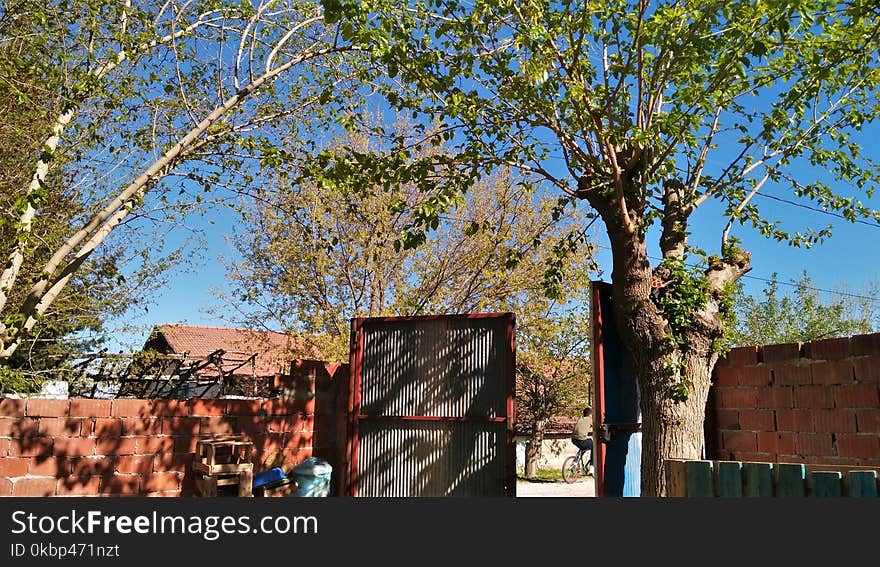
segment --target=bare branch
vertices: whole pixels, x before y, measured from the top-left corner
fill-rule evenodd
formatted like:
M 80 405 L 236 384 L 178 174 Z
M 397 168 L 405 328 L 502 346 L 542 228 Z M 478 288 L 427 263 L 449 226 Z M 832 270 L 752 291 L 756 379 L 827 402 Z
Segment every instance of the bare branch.
M 758 181 L 750 192 L 739 205 L 736 210 L 737 214 L 741 213 L 747 205 L 764 184 L 770 179 L 770 173 L 768 173 L 759 181 Z M 722 249 L 727 246 L 729 234 L 735 219 L 735 216 L 731 216 L 722 233 Z

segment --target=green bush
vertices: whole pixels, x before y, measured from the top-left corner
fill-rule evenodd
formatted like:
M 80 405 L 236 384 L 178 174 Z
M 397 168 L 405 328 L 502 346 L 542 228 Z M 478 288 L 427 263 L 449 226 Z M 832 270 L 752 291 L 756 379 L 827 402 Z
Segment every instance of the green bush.
M 22 370 L 10 368 L 5 366 L 0 366 L 0 394 L 7 393 L 14 393 L 18 394 L 39 392 L 41 382 Z

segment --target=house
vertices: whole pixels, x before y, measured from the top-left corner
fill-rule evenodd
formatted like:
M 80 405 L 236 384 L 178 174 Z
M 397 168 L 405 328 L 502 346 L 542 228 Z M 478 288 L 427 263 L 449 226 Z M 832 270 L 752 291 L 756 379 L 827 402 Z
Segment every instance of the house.
M 265 396 L 274 386 L 276 377 L 289 374 L 291 361 L 298 358 L 320 360 L 324 356 L 309 335 L 297 335 L 272 331 L 226 327 L 177 324 L 164 324 L 154 327 L 142 350 L 168 354 L 186 355 L 190 359 L 203 359 L 207 364 L 198 372 L 201 377 L 223 377 L 229 387 L 224 393 Z M 201 398 L 219 394 L 219 387 L 200 393 Z

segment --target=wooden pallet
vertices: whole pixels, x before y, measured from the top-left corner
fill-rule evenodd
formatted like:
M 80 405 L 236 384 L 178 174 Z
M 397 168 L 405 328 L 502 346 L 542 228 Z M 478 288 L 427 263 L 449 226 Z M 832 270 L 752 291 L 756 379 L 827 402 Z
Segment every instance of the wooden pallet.
M 234 486 L 238 485 L 237 496 L 242 497 L 252 497 L 253 474 L 252 470 L 244 470 L 236 473 L 226 474 L 201 474 L 197 473 L 195 476 L 195 497 L 216 497 L 220 496 L 220 487 Z
M 251 452 L 254 444 L 241 435 L 235 436 L 216 436 L 198 441 L 192 468 L 195 474 L 195 496 L 200 497 L 216 497 L 222 494 L 221 488 L 237 486 L 237 497 L 252 497 L 253 473 L 254 466 L 251 460 Z
M 254 444 L 241 435 L 208 438 L 198 441 L 193 466 L 194 471 L 207 475 L 236 473 L 248 470 L 253 471 L 253 465 L 251 461 L 251 452 Z

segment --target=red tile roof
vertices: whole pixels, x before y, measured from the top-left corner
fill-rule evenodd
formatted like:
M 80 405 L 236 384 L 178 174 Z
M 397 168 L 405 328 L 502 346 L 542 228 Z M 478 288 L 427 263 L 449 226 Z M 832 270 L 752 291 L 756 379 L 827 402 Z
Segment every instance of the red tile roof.
M 277 373 L 288 374 L 291 360 L 298 358 L 313 359 L 322 359 L 322 354 L 315 344 L 309 342 L 308 338 L 279 332 L 223 327 L 200 326 L 179 324 L 156 325 L 145 347 L 179 354 L 186 353 L 190 356 L 203 358 L 220 349 L 226 352 L 224 356 L 224 370 L 229 370 L 245 361 L 249 356 L 256 354 L 255 364 L 248 363 L 241 367 L 235 374 L 249 374 L 254 371 L 257 376 L 272 376 Z

